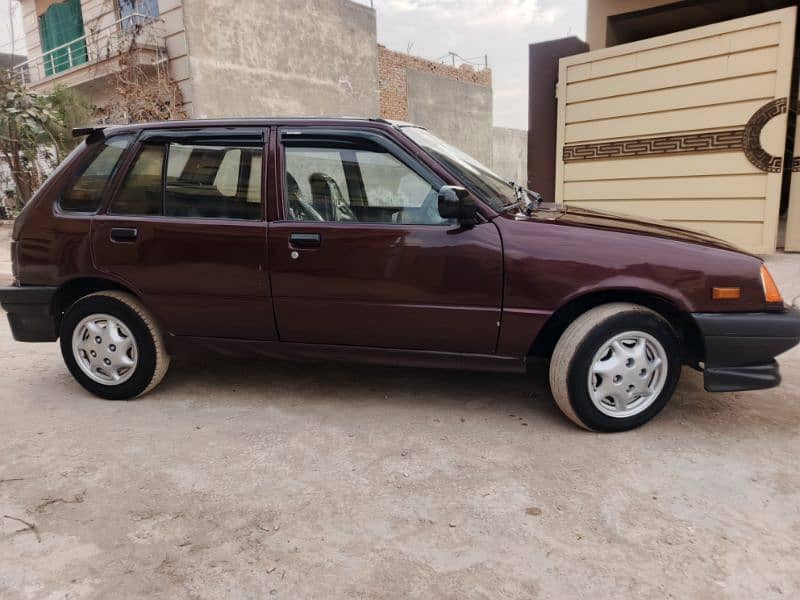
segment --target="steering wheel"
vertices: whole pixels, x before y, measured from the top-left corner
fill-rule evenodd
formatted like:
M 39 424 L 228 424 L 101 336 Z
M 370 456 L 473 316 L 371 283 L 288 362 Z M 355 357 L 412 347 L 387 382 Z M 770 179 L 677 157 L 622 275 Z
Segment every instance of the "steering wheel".
M 286 172 L 286 193 L 288 201 L 288 215 L 291 220 L 302 221 L 324 221 L 323 216 L 305 199 L 301 190 L 294 176 L 290 172 Z
M 358 220 L 356 216 L 348 205 L 343 202 L 334 202 L 335 214 L 335 221 L 356 221 Z
M 314 209 L 312 205 L 304 199 L 302 192 L 295 182 L 294 186 L 290 185 L 287 191 L 289 216 L 291 220 L 300 221 L 325 221 L 320 213 Z
M 298 197 L 289 198 L 289 209 L 292 220 L 303 221 L 324 221 L 324 218 L 313 207 L 310 203 Z

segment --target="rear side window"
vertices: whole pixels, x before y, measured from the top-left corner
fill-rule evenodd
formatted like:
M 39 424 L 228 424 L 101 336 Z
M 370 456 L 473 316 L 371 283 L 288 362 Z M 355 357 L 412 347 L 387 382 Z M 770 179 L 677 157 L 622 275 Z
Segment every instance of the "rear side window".
M 60 210 L 67 212 L 75 212 L 92 213 L 97 211 L 101 202 L 106 186 L 116 170 L 125 151 L 132 141 L 133 135 L 111 137 L 94 145 L 91 154 L 72 181 L 62 193 L 59 203 Z
M 114 214 L 133 215 L 162 215 L 171 217 L 260 220 L 262 216 L 261 185 L 262 173 L 262 150 L 261 146 L 235 145 L 192 145 L 172 143 L 168 145 L 147 145 L 142 148 L 113 202 L 110 212 Z M 166 152 L 166 173 L 163 172 Z
M 187 145 L 174 143 L 169 146 L 164 204 L 164 215 L 175 217 L 241 219 L 261 219 L 261 179 L 262 151 L 261 147 L 217 145 Z
M 109 212 L 113 214 L 126 215 L 161 215 L 161 204 L 162 174 L 164 158 L 164 147 L 159 145 L 145 145 L 139 153 L 133 165 L 128 172 L 122 185 L 114 200 Z

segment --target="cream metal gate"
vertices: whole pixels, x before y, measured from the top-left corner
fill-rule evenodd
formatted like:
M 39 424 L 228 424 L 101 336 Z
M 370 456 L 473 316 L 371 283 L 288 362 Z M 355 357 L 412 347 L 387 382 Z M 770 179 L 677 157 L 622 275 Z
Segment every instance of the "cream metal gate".
M 661 219 L 708 232 L 754 252 L 767 253 L 775 251 L 782 175 L 782 162 L 786 133 L 786 110 L 790 87 L 796 10 L 795 6 L 560 59 L 559 75 L 556 199 L 576 205 Z

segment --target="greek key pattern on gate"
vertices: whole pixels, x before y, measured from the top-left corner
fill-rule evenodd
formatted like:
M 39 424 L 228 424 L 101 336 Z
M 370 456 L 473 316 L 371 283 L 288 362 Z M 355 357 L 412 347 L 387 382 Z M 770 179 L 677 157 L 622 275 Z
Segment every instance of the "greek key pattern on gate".
M 743 128 L 702 133 L 655 137 L 564 146 L 563 157 L 564 162 L 634 157 L 664 154 L 698 152 L 713 152 L 743 150 L 744 146 Z
M 773 118 L 788 111 L 788 98 L 780 98 L 767 103 L 754 113 L 743 128 L 721 130 L 700 133 L 642 138 L 581 144 L 565 145 L 563 149 L 563 162 L 570 162 L 660 155 L 667 154 L 736 151 L 743 151 L 750 162 L 759 169 L 766 172 L 777 173 L 783 171 L 783 157 L 769 154 L 762 146 L 760 140 L 761 130 Z M 800 156 L 792 158 L 791 171 L 800 172 Z

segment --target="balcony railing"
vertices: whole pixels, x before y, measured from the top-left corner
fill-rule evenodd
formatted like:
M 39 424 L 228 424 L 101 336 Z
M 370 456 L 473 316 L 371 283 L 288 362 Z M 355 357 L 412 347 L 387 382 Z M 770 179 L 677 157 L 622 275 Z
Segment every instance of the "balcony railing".
M 105 26 L 91 30 L 86 34 L 14 66 L 13 71 L 20 81 L 28 85 L 34 85 L 82 66 L 107 60 L 133 48 L 146 48 L 161 51 L 165 50 L 164 31 L 158 25 L 157 18 L 142 13 L 134 13 Z

